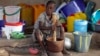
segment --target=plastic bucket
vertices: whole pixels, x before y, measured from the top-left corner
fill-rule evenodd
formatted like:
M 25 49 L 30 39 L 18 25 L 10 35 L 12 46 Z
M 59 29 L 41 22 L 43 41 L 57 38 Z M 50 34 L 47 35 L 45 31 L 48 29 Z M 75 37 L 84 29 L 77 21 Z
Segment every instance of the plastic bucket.
M 65 16 L 67 17 L 68 16 L 77 12 L 81 12 L 81 10 L 75 1 L 72 1 L 67 4 L 62 8 L 61 9 L 61 13 Z
M 75 20 L 74 25 L 74 31 L 85 32 L 87 32 L 87 29 L 88 21 L 84 20 Z
M 92 15 L 92 23 L 95 24 L 100 20 L 100 9 L 96 10 Z
M 5 14 L 6 22 L 9 23 L 18 23 L 20 20 L 20 11 L 21 7 L 17 6 L 6 6 L 5 9 Z
M 19 22 L 20 23 L 14 23 L 16 24 L 12 23 L 14 24 L 8 23 L 5 24 L 5 28 L 7 28 L 11 30 L 13 33 L 15 31 L 22 32 L 23 28 L 23 23 Z
M 88 33 L 75 32 L 74 33 L 74 38 L 75 50 L 79 52 L 88 52 L 91 40 L 92 35 Z
M 84 0 L 75 0 L 75 1 L 80 8 L 84 13 L 85 10 L 85 5 Z
M 100 24 L 94 24 L 91 22 L 89 22 L 88 27 L 88 29 L 89 31 L 100 32 Z
M 3 16 L 4 14 L 3 9 L 4 11 L 3 7 L 0 7 L 0 20 L 3 20 Z

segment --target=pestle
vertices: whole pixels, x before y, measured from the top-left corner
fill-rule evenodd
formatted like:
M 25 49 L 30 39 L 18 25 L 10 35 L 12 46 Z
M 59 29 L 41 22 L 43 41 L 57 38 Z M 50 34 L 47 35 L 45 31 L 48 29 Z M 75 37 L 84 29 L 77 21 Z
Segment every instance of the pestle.
M 57 16 L 56 13 L 53 13 L 52 16 L 52 25 L 55 25 L 57 20 Z
M 58 18 L 56 13 L 53 13 L 52 16 L 52 25 L 55 25 L 56 27 L 56 23 Z M 53 32 L 53 35 L 52 40 L 55 41 L 56 41 L 56 28 Z
M 53 37 L 53 41 L 56 41 L 56 31 L 54 29 L 53 35 L 52 39 Z

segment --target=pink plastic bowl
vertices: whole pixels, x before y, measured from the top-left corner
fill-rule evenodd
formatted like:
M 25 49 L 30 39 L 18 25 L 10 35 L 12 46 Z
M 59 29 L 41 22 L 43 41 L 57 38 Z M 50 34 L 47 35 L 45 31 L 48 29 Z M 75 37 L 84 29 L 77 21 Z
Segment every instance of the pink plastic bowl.
M 35 55 L 39 53 L 39 50 L 35 48 L 29 48 L 29 52 L 33 55 Z

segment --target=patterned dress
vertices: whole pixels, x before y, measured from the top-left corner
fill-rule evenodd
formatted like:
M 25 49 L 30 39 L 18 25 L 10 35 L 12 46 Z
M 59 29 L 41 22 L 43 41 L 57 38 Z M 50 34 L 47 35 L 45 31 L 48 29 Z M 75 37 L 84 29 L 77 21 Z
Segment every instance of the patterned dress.
M 35 32 L 37 28 L 45 40 L 48 36 L 51 36 L 53 34 L 51 30 L 43 30 L 43 31 L 39 29 L 39 23 L 40 21 L 43 22 L 44 26 L 48 27 L 52 26 L 52 22 L 53 21 L 49 20 L 49 18 L 46 13 L 47 12 L 42 12 L 44 13 L 41 13 L 34 25 L 33 36 L 34 40 L 35 38 L 34 32 Z M 60 27 L 57 27 L 56 32 L 57 32 L 56 36 L 59 37 L 60 37 Z M 58 25 L 61 25 L 59 22 Z

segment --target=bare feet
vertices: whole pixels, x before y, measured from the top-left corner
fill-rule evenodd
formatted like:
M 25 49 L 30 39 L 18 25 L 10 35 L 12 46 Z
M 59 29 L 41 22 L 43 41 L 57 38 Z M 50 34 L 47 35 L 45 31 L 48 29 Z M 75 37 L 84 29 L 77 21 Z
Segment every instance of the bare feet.
M 71 53 L 69 52 L 65 49 L 62 51 L 63 54 L 67 56 L 71 56 Z

